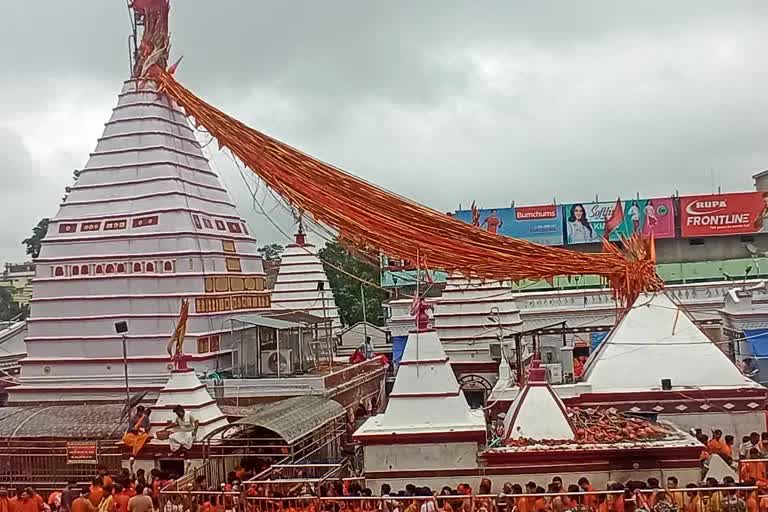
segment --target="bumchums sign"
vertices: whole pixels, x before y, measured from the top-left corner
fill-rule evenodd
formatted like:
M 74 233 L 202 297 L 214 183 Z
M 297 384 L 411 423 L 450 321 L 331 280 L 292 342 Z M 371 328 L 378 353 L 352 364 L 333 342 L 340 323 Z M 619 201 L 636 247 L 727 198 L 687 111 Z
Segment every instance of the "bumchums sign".
M 680 197 L 680 205 L 681 233 L 683 237 L 701 237 L 723 235 L 748 234 L 763 231 L 768 221 L 768 202 L 767 195 L 761 192 L 738 193 Z

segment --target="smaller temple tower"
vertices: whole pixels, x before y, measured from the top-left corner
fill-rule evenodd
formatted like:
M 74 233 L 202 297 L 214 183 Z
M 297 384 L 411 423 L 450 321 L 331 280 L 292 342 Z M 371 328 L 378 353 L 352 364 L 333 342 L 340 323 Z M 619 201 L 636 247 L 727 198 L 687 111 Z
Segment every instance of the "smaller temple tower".
M 482 410 L 472 410 L 464 397 L 436 331 L 428 328 L 426 314 L 418 314 L 425 308 L 415 307 L 418 328 L 410 333 L 388 404 L 384 413 L 368 419 L 354 434 L 354 438 L 363 444 L 366 464 L 365 475 L 370 487 L 378 484 L 370 481 L 388 482 L 395 487 L 408 483 L 409 475 L 418 470 L 460 466 L 469 468 L 477 466 L 477 451 L 486 439 L 486 424 Z
M 478 387 L 482 386 L 484 393 L 483 399 L 487 398 L 497 378 L 498 364 L 501 357 L 502 341 L 511 342 L 515 332 L 522 331 L 522 321 L 510 283 L 472 279 L 454 273 L 448 277 L 447 284 L 442 296 L 436 302 L 434 313 L 434 326 L 438 335 L 451 359 L 451 365 L 459 378 L 459 382 L 465 391 L 479 391 Z
M 528 380 L 527 384 L 518 395 L 507 412 L 504 423 L 504 439 L 515 439 L 524 438 L 538 440 L 548 439 L 569 440 L 575 440 L 575 431 L 568 418 L 565 406 L 553 390 L 546 377 L 546 370 L 541 365 L 540 360 L 534 359 L 529 367 Z
M 295 243 L 288 245 L 282 255 L 279 269 L 272 295 L 272 308 L 276 311 L 282 311 L 295 310 L 304 311 L 315 316 L 331 320 L 334 334 L 340 330 L 342 324 L 331 287 L 318 253 L 316 246 L 308 242 L 301 223 L 295 238 Z

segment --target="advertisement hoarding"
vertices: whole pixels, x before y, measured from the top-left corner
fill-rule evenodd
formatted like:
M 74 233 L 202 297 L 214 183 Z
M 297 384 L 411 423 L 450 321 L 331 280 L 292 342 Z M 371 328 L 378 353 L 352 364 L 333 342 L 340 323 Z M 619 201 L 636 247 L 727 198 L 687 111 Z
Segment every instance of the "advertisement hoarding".
M 610 233 L 609 239 L 615 241 L 619 240 L 623 237 L 630 237 L 634 232 L 649 238 L 652 232 L 655 238 L 675 238 L 674 204 L 672 198 L 655 198 L 653 199 L 633 199 L 620 202 L 622 209 L 615 217 L 614 212 L 617 202 L 577 203 L 563 205 L 563 216 L 565 220 L 566 244 L 596 243 L 602 241 L 604 235 L 606 221 L 613 217 L 618 226 Z
M 737 193 L 680 197 L 681 235 L 685 237 L 700 237 L 757 233 L 764 231 L 767 211 L 766 202 L 763 192 L 748 192 L 746 193 Z
M 563 245 L 563 232 L 562 213 L 560 207 L 555 205 L 543 205 L 511 208 L 489 209 L 479 209 L 479 225 L 483 229 L 506 236 L 526 240 L 544 245 Z M 454 213 L 454 218 L 472 224 L 472 210 L 460 210 Z

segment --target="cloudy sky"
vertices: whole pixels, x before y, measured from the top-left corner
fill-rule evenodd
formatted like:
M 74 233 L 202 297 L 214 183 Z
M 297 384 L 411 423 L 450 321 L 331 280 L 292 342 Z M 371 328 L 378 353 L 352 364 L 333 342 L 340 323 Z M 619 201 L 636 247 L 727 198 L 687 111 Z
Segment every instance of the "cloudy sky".
M 625 3 L 613 0 L 555 1 L 396 1 L 175 0 L 172 13 L 174 56 L 185 55 L 177 77 L 197 94 L 250 125 L 387 188 L 447 212 L 476 199 L 483 206 L 579 201 L 635 195 L 650 196 L 750 189 L 752 173 L 768 168 L 768 30 L 768 1 L 694 1 Z M 0 173 L 3 179 L 0 261 L 23 259 L 22 241 L 40 217 L 55 215 L 64 187 L 71 182 L 72 170 L 83 166 L 113 108 L 122 80 L 128 77 L 126 38 L 130 27 L 124 0 L 37 0 L 3 3 L 0 38 L 3 71 L 0 75 Z M 218 154 L 214 163 L 259 237 L 266 242 L 285 240 L 255 211 L 237 171 L 228 159 Z

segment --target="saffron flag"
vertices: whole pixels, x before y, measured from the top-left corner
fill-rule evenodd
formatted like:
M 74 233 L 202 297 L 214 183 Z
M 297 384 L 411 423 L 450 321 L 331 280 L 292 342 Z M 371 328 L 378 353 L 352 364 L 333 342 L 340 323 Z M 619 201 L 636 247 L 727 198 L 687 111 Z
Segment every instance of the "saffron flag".
M 179 354 L 183 353 L 183 344 L 186 333 L 188 315 L 189 311 L 189 301 L 186 299 L 182 299 L 180 313 L 175 330 L 167 346 L 167 351 L 170 356 L 173 357 Z
M 623 206 L 619 197 L 612 212 L 610 217 L 606 220 L 605 224 L 603 237 L 606 239 L 610 239 L 611 232 L 618 228 L 624 221 L 624 217 Z

